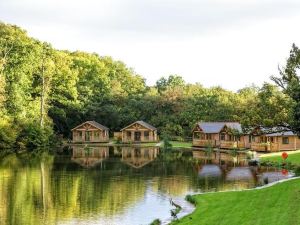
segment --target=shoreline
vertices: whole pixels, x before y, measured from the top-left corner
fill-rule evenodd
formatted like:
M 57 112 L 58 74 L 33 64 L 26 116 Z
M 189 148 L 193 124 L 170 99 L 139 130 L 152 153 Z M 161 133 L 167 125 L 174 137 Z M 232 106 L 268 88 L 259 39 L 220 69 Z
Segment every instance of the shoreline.
M 277 181 L 261 186 L 253 188 L 240 190 L 232 190 L 226 191 L 210 192 L 200 193 L 196 193 L 192 195 L 193 197 L 199 195 L 208 195 L 220 193 L 227 193 L 242 192 L 246 192 L 250 191 L 266 189 L 273 186 L 283 183 L 288 182 L 294 180 L 300 179 L 300 176 L 291 176 L 291 177 Z M 179 220 L 176 221 L 180 221 L 183 218 L 190 215 L 196 211 L 197 206 L 194 205 L 194 210 L 191 212 L 177 219 Z M 167 224 L 172 224 L 173 221 L 171 221 Z M 164 223 L 162 222 L 163 225 L 166 225 L 166 223 Z

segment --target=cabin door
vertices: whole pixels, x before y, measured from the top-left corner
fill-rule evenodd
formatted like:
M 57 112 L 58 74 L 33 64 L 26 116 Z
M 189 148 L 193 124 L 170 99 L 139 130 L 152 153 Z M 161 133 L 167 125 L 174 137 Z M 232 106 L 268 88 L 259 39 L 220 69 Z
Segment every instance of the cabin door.
M 85 134 L 85 141 L 91 141 L 91 131 L 86 131 Z
M 135 132 L 134 135 L 134 141 L 141 141 L 141 132 Z

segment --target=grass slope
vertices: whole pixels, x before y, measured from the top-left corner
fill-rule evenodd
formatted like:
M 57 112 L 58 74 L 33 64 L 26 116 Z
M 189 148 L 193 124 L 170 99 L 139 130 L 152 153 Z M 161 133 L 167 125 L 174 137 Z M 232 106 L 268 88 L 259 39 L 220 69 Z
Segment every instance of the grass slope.
M 286 161 L 291 163 L 295 165 L 300 165 L 300 153 L 290 153 L 288 152 L 289 155 Z M 261 157 L 261 161 L 266 161 L 279 162 L 283 162 L 281 155 L 278 155 L 274 156 L 265 156 Z
M 170 141 L 170 144 L 171 142 L 173 148 L 191 148 L 192 146 L 192 142 L 186 142 L 174 141 Z
M 208 225 L 243 225 L 241 224 L 250 225 L 300 225 L 300 178 L 275 185 L 265 189 L 255 190 L 236 192 L 212 193 L 201 195 L 194 195 L 197 202 L 197 208 L 192 214 L 185 217 L 178 221 L 171 223 L 178 225 L 199 225 L 203 224 Z

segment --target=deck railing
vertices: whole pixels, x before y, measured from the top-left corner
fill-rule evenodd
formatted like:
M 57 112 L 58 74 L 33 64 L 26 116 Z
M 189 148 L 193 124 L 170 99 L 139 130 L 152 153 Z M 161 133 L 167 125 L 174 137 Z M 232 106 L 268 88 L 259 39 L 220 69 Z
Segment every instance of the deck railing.
M 278 144 L 278 143 L 263 142 L 261 143 L 251 143 L 251 149 L 255 151 L 269 151 L 274 152 L 279 151 Z
M 236 141 L 220 141 L 220 148 L 237 148 L 238 146 L 238 142 Z
M 270 143 L 264 142 L 262 143 L 251 143 L 251 149 L 255 151 L 270 151 L 271 147 Z

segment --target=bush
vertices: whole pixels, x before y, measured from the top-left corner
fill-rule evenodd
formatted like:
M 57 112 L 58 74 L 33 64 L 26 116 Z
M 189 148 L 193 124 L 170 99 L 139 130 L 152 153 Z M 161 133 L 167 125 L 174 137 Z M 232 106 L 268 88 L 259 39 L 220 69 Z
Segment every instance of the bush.
M 9 149 L 13 148 L 16 138 L 17 135 L 17 131 L 13 128 L 10 126 L 1 126 L 0 124 L 0 149 Z
M 167 150 L 172 148 L 172 144 L 170 143 L 170 139 L 168 135 L 164 134 L 163 137 L 163 147 L 166 151 Z
M 187 195 L 185 198 L 185 200 L 189 202 L 194 205 L 198 204 L 197 203 L 196 198 L 195 200 L 194 196 L 191 195 Z
M 20 132 L 16 140 L 16 144 L 19 149 L 23 149 L 27 148 L 30 149 L 34 149 L 49 146 L 52 144 L 51 140 L 54 136 L 51 128 L 49 127 L 42 128 L 36 123 L 31 123 L 27 124 L 23 124 Z
M 294 170 L 295 176 L 300 176 L 300 166 L 297 166 Z
M 156 219 L 149 224 L 151 225 L 161 225 L 161 221 L 158 219 Z

